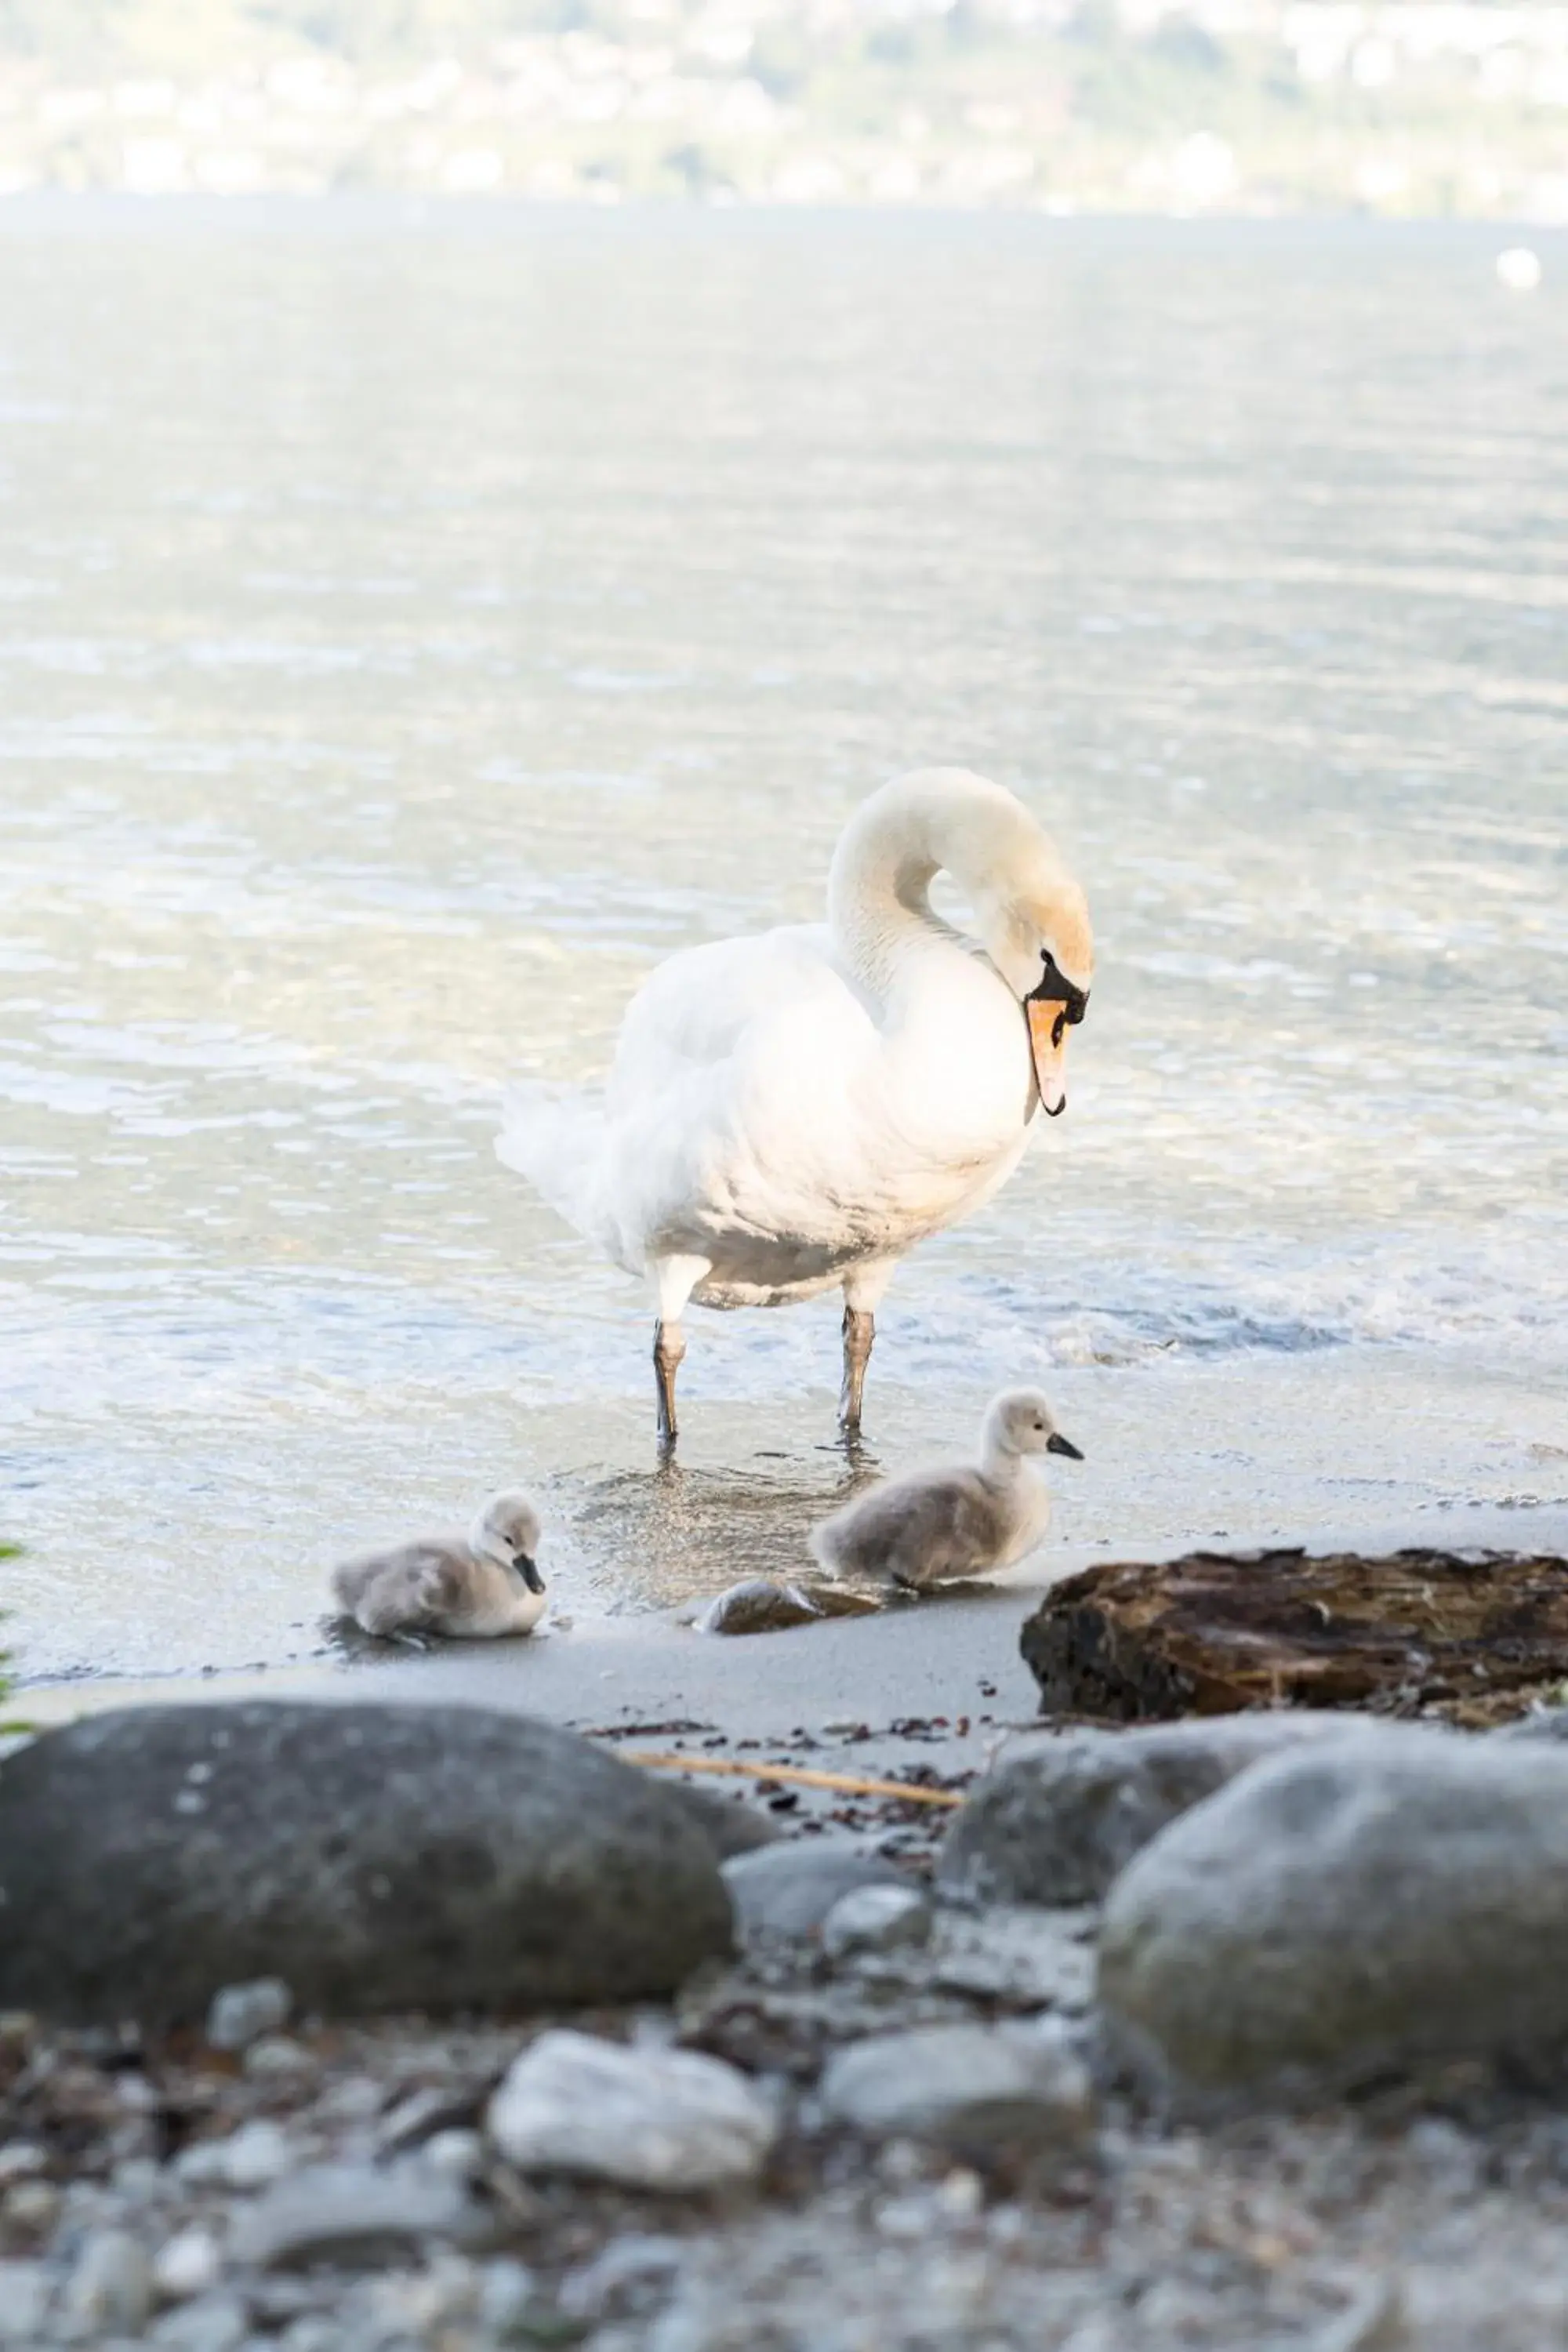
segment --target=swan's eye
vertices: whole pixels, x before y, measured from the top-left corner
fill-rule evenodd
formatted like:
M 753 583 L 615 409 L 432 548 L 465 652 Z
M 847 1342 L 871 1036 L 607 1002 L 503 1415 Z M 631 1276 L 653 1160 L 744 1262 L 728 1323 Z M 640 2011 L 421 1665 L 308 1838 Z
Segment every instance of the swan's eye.
M 1084 1020 L 1089 992 L 1068 980 L 1061 972 L 1052 951 L 1041 950 L 1042 979 L 1027 1002 L 1037 1001 L 1058 1003 L 1061 1008 L 1053 1024 L 1052 1036 L 1053 1048 L 1059 1050 L 1068 1025 L 1077 1025 Z

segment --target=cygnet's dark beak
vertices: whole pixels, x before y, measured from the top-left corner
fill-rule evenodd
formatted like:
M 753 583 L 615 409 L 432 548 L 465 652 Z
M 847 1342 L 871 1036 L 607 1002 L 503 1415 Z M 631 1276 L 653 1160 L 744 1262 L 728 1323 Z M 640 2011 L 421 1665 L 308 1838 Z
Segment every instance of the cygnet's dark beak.
M 1047 1451 L 1080 1462 L 1085 1458 L 1082 1453 L 1074 1444 L 1059 1432 L 1053 1432 L 1047 1442 Z
M 537 1594 L 542 1595 L 547 1589 L 532 1557 L 519 1553 L 515 1559 L 515 1565 L 528 1588 Z

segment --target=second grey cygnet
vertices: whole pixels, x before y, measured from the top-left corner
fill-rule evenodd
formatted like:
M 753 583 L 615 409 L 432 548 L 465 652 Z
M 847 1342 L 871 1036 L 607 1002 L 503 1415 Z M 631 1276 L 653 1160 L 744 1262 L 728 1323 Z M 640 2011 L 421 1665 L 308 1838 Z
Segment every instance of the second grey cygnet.
M 1058 1431 L 1043 1394 L 1025 1389 L 1005 1391 L 994 1398 L 983 1420 L 979 1463 L 939 1466 L 889 1479 L 820 1524 L 812 1533 L 809 1545 L 818 1564 L 832 1574 L 875 1575 L 916 1589 L 976 1577 L 1016 1565 L 1043 1538 L 1049 1522 L 1050 1495 L 1045 1478 L 1027 1458 L 1049 1453 L 1081 1461 L 1080 1450 Z

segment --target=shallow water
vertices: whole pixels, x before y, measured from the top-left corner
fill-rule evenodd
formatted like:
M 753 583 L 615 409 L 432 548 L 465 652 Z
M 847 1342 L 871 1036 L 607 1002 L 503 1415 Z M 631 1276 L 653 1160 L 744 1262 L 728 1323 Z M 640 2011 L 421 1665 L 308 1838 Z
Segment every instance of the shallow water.
M 554 1520 L 545 1564 L 579 1615 L 660 1602 L 785 1559 L 845 1474 L 831 1438 L 836 1310 L 691 1318 L 680 1474 L 655 1476 L 645 1302 L 492 1160 L 495 1091 L 510 1072 L 595 1073 L 637 978 L 674 946 L 816 912 L 835 832 L 859 795 L 899 767 L 960 759 L 1020 789 L 1068 847 L 1093 899 L 1101 964 L 1063 1119 L 991 1210 L 906 1265 L 881 1316 L 868 1436 L 883 1462 L 963 1438 L 992 1385 L 1038 1375 L 1089 1459 L 1058 1478 L 1062 1544 L 1118 1549 L 1568 1495 L 1568 240 L 1546 238 L 1541 294 L 1505 297 L 1485 232 L 921 219 L 9 205 L 0 221 L 0 1526 L 29 1547 L 3 1574 L 27 1671 L 148 1671 L 309 1654 L 323 1563 L 368 1537 L 461 1515 L 494 1483 L 537 1479 Z

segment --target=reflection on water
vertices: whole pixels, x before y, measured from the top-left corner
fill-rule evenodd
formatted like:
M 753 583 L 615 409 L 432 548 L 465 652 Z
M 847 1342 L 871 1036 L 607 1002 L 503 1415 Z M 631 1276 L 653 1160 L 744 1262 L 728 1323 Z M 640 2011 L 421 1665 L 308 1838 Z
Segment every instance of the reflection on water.
M 572 1517 L 574 1543 L 586 1557 L 610 1562 L 634 1606 L 650 1598 L 668 1603 L 754 1576 L 815 1577 L 818 1573 L 804 1542 L 805 1531 L 875 1477 L 874 1466 L 865 1458 L 814 1478 L 778 1473 L 773 1457 L 754 1456 L 731 1469 L 699 1470 L 674 1462 L 654 1473 L 625 1472 L 585 1484 Z
M 514 1070 L 573 1079 L 602 1067 L 627 992 L 673 946 L 817 911 L 832 840 L 862 793 L 900 766 L 958 758 L 1015 783 L 1057 830 L 1091 890 L 1102 959 L 1064 1119 L 992 1209 L 905 1266 L 880 1318 L 867 1433 L 886 1462 L 965 1447 L 989 1388 L 1039 1378 L 1090 1457 L 1059 1489 L 1063 1543 L 1180 1542 L 1246 1520 L 1264 1535 L 1363 1504 L 1402 1513 L 1554 1492 L 1568 1275 L 1568 902 L 1563 800 L 1568 688 L 1565 253 L 1528 305 L 1499 294 L 1489 238 L 1464 231 L 542 215 L 13 206 L 0 231 L 0 1127 L 1 1517 L 30 1548 L 0 1587 L 34 1670 L 244 1663 L 312 1645 L 325 1563 L 363 1542 L 452 1517 L 520 1476 L 542 1488 L 555 1580 L 578 1609 L 632 1608 L 803 1558 L 805 1528 L 835 1497 L 836 1310 L 690 1319 L 679 1477 L 654 1477 L 646 1304 L 493 1162 L 494 1094 Z

